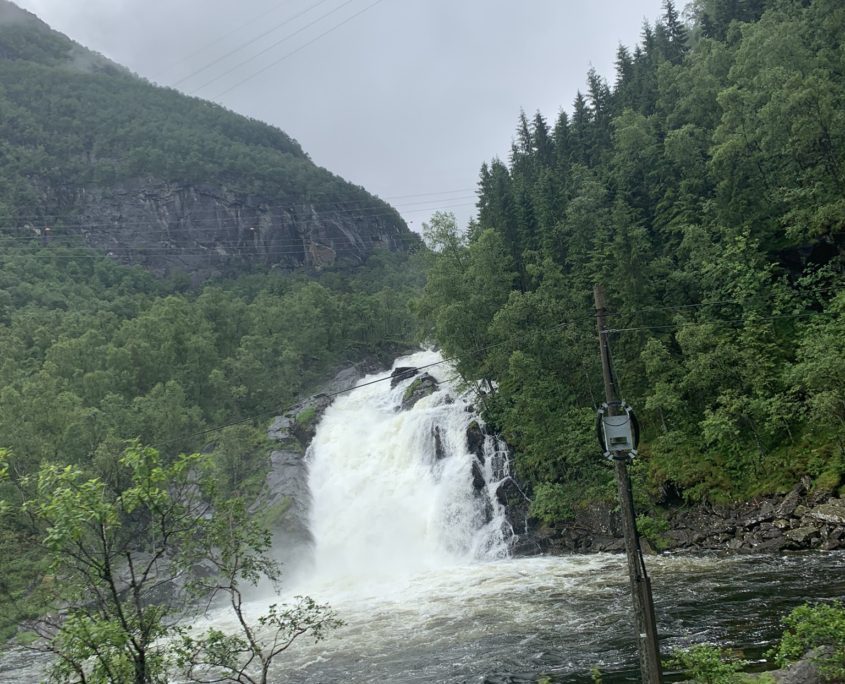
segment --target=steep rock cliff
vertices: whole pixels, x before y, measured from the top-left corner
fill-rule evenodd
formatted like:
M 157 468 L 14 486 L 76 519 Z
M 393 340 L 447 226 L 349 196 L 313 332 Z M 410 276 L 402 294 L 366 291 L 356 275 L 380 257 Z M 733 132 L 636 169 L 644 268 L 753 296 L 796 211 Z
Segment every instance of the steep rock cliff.
M 24 227 L 24 233 L 40 238 L 43 245 L 81 243 L 104 253 L 121 263 L 137 264 L 163 276 L 178 271 L 189 272 L 199 279 L 222 274 L 252 265 L 290 269 L 302 266 L 316 270 L 335 265 L 361 263 L 374 249 L 403 250 L 409 246 L 409 230 L 394 215 L 371 212 L 354 215 L 341 204 L 290 203 L 278 204 L 261 196 L 237 191 L 220 184 L 184 184 L 148 178 L 125 181 L 116 185 L 90 186 L 60 193 L 49 187 L 44 194 L 45 205 L 55 207 L 51 212 L 65 217 L 57 226 L 45 231 L 45 227 L 29 221 Z

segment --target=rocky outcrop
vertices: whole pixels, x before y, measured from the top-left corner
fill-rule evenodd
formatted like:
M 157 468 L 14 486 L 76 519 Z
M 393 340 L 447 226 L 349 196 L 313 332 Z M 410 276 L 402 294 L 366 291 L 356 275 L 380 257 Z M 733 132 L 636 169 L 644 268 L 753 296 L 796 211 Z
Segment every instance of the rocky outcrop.
M 74 238 L 124 264 L 141 266 L 157 274 L 188 273 L 197 281 L 257 265 L 288 270 L 301 267 L 317 270 L 338 264 L 360 265 L 376 248 L 397 251 L 407 249 L 409 232 L 400 219 L 388 213 L 361 212 L 359 217 L 337 205 L 306 203 L 300 197 L 284 203 L 214 185 L 194 185 L 162 182 L 150 179 L 138 179 L 106 187 L 93 186 L 80 189 L 47 189 L 43 201 L 57 215 L 73 217 L 53 240 Z M 29 226 L 33 233 L 41 234 L 39 226 Z
M 473 420 L 466 429 L 467 447 L 468 451 L 483 463 L 485 459 L 484 453 L 485 433 L 477 420 Z
M 650 548 L 652 544 L 661 550 L 725 550 L 742 553 L 845 549 L 845 498 L 837 498 L 811 491 L 808 479 L 797 484 L 788 494 L 763 498 L 734 506 L 676 506 L 665 508 L 659 515 L 665 519 L 667 530 L 644 539 L 644 546 Z M 531 529 L 526 542 L 529 553 L 533 547 L 544 553 L 619 551 L 624 549 L 616 506 L 611 503 L 599 503 L 575 512 L 574 518 L 551 526 L 539 526 Z
M 415 376 L 419 373 L 418 369 L 414 367 L 397 367 L 392 370 L 390 385 L 391 389 L 395 388 L 399 383 L 407 379 L 409 379 Z
M 828 550 L 845 548 L 845 499 L 832 497 L 826 500 L 809 490 L 808 481 L 796 485 L 787 495 L 771 497 L 733 507 L 700 507 L 670 511 L 668 517 L 670 530 L 661 537 L 665 548 L 709 549 L 727 549 L 744 553 L 815 549 Z

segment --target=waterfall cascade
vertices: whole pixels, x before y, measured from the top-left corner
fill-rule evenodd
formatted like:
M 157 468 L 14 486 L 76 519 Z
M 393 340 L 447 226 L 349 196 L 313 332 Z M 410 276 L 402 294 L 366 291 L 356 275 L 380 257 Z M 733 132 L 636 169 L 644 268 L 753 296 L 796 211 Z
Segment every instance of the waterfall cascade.
M 454 372 L 447 364 L 431 365 L 442 360 L 436 352 L 422 352 L 397 360 L 396 366 L 424 367 L 437 381 L 437 390 L 403 411 L 403 397 L 416 379 L 412 377 L 391 384 L 390 373 L 366 378 L 358 389 L 338 398 L 325 412 L 309 451 L 309 483 L 312 499 L 310 521 L 315 546 L 309 580 L 337 581 L 349 588 L 402 581 L 421 573 L 471 561 L 506 557 L 513 533 L 495 491 L 508 474 L 507 450 L 489 434 L 473 454 L 467 442 L 467 427 L 479 418 L 473 414 L 470 397 L 460 391 L 452 379 Z

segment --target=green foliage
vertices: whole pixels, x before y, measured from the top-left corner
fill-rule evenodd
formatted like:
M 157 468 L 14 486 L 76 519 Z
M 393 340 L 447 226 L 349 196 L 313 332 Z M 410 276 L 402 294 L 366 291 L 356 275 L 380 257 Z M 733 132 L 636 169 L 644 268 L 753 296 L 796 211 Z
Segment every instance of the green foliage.
M 694 682 L 702 684 L 735 684 L 744 680 L 739 673 L 748 662 L 736 658 L 727 651 L 718 647 L 709 645 L 699 645 L 691 648 L 674 652 L 665 664 L 669 667 L 680 669 Z
M 295 419 L 298 424 L 302 426 L 307 426 L 314 422 L 317 413 L 316 408 L 312 406 L 305 409 L 296 415 Z
M 240 631 L 227 634 L 213 628 L 196 638 L 187 630 L 181 630 L 173 654 L 176 665 L 191 682 L 228 681 L 243 684 L 267 684 L 270 667 L 278 656 L 290 647 L 295 640 L 307 634 L 317 642 L 343 623 L 328 605 L 318 603 L 311 598 L 299 596 L 292 605 L 273 604 L 253 623 L 246 616 L 242 590 L 245 585 L 255 585 L 264 577 L 276 583 L 280 576 L 280 565 L 266 555 L 271 545 L 270 534 L 259 522 L 247 516 L 243 498 L 216 502 L 214 515 L 193 548 L 195 554 L 200 555 L 200 548 L 208 550 L 203 554 L 215 569 L 213 576 L 196 578 L 192 585 L 193 590 L 205 596 L 226 595 Z
M 114 482 L 86 477 L 76 466 L 43 465 L 34 480 L 33 496 L 22 504 L 47 552 L 49 563 L 37 584 L 38 613 L 28 623 L 39 638 L 37 643 L 55 656 L 49 672 L 50 681 L 112 684 L 169 682 L 175 669 L 182 669 L 189 680 L 202 681 L 209 668 L 219 676 L 215 681 L 266 682 L 270 663 L 296 639 L 307 633 L 318 640 L 341 623 L 331 609 L 302 596 L 291 606 L 273 606 L 253 624 L 244 615 L 242 589 L 266 578 L 277 581 L 280 566 L 268 556 L 270 533 L 247 515 L 244 498 L 219 498 L 211 458 L 196 454 L 165 461 L 156 450 L 135 444 L 127 448 L 117 461 L 119 473 Z M 210 603 L 220 592 L 228 598 L 241 633 L 225 635 L 213 629 L 196 640 L 178 623 L 189 615 L 192 595 Z M 191 571 L 200 564 L 205 568 L 199 576 Z M 254 673 L 253 663 L 260 663 L 260 675 Z
M 840 603 L 812 605 L 806 604 L 795 609 L 783 619 L 784 633 L 773 653 L 778 664 L 783 667 L 804 657 L 808 654 L 825 680 L 831 682 L 842 681 L 845 676 L 845 605 Z
M 655 550 L 660 551 L 666 547 L 666 543 L 662 536 L 669 528 L 668 522 L 665 519 L 644 514 L 638 514 L 636 520 L 636 524 L 639 535 L 644 538 L 652 545 Z
M 161 641 L 174 630 L 165 618 L 173 609 L 153 599 L 162 582 L 174 581 L 195 559 L 179 555 L 201 528 L 208 506 L 199 497 L 204 487 L 198 487 L 193 474 L 202 462 L 198 455 L 181 457 L 170 464 L 163 463 L 155 450 L 131 445 L 118 460 L 125 487 L 116 488 L 98 478 L 86 478 L 76 466 L 43 465 L 34 481 L 34 496 L 22 505 L 36 526 L 50 563 L 37 591 L 41 606 L 54 610 L 61 607 L 65 612 L 44 612 L 31 623 L 56 658 L 49 674 L 53 682 L 77 682 L 85 671 L 85 681 L 111 683 L 133 681 L 140 684 L 165 680 L 169 657 Z
M 327 271 L 316 282 L 295 274 L 260 273 L 211 283 L 196 291 L 176 292 L 141 271 L 125 268 L 89 253 L 51 252 L 49 260 L 33 250 L 7 248 L 0 259 L 0 301 L 8 301 L 6 320 L 0 324 L 0 468 L 6 473 L 0 485 L 0 547 L 0 636 L 12 636 L 18 623 L 37 614 L 37 582 L 45 550 L 20 504 L 31 495 L 40 466 L 70 467 L 82 478 L 118 485 L 126 474 L 113 458 L 128 438 L 157 444 L 167 460 L 181 451 L 205 450 L 220 495 L 254 497 L 264 481 L 268 464 L 264 422 L 341 365 L 369 355 L 385 357 L 412 344 L 416 325 L 407 304 L 418 286 L 421 272 L 415 257 L 381 254 L 355 272 Z M 208 428 L 235 423 L 220 431 L 205 432 Z
M 549 483 L 541 482 L 534 488 L 530 511 L 531 515 L 544 523 L 548 524 L 569 519 L 575 515 L 571 506 L 572 492 L 562 485 L 555 483 Z
M 467 379 L 480 381 L 486 418 L 516 449 L 516 470 L 534 492 L 536 514 L 548 522 L 607 490 L 608 471 L 599 467 L 590 416 L 603 395 L 591 295 L 595 282 L 607 285 L 610 337 L 619 393 L 637 410 L 641 424 L 642 481 L 655 493 L 671 485 L 688 501 L 728 502 L 787 488 L 805 473 L 837 484 L 842 465 L 845 399 L 843 306 L 845 219 L 841 197 L 845 191 L 845 85 L 834 76 L 844 68 L 845 7 L 830 0 L 737 3 L 709 0 L 692 5 L 695 24 L 686 30 L 673 3 L 666 3 L 663 20 L 644 27 L 641 46 L 617 51 L 617 78 L 612 88 L 591 70 L 586 89 L 550 131 L 542 116 L 520 115 L 511 156 L 481 165 L 477 219 L 464 236 L 447 216 L 438 216 L 427 231 L 433 265 L 417 311 Z

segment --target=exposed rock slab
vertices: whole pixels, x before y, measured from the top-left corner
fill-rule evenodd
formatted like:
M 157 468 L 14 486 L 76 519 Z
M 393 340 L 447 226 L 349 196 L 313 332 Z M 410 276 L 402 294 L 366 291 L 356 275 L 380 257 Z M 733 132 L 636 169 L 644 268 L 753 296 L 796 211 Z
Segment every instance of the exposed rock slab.
M 845 499 L 830 499 L 829 501 L 814 508 L 808 511 L 807 516 L 822 522 L 838 525 L 845 525 Z
M 45 196 L 44 204 L 60 206 L 52 211 L 60 214 L 72 212 L 78 225 L 97 227 L 81 230 L 79 237 L 89 246 L 125 264 L 136 264 L 163 276 L 176 272 L 190 273 L 197 282 L 255 264 L 289 270 L 300 267 L 318 270 L 341 263 L 360 264 L 376 249 L 405 251 L 408 231 L 401 221 L 387 212 L 382 216 L 355 217 L 341 209 L 306 203 L 298 199 L 285 206 L 278 201 L 255 196 L 218 185 L 168 183 L 152 179 L 138 178 L 107 187 L 89 187 L 75 190 L 53 189 L 57 197 Z

